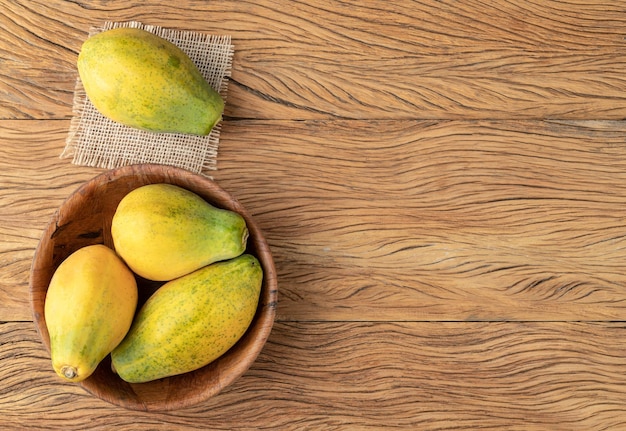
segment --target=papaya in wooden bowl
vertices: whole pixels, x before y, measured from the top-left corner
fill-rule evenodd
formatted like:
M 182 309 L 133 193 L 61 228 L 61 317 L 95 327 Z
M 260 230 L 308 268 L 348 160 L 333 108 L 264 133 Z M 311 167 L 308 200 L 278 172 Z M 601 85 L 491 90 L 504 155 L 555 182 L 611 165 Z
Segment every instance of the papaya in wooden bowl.
M 165 411 L 179 409 L 194 405 L 213 397 L 245 373 L 256 359 L 265 344 L 273 326 L 277 301 L 277 279 L 271 251 L 259 227 L 249 213 L 233 196 L 207 177 L 171 166 L 143 164 L 128 166 L 104 172 L 80 187 L 66 199 L 52 217 L 44 231 L 34 254 L 30 276 L 30 298 L 34 322 L 45 347 L 51 352 L 50 332 L 46 320 L 46 299 L 51 282 L 60 265 L 78 250 L 99 244 L 116 251 L 115 240 L 112 230 L 113 220 L 121 201 L 132 192 L 149 185 L 171 185 L 194 194 L 213 207 L 235 213 L 243 219 L 247 230 L 243 255 L 260 265 L 262 275 L 259 279 L 260 293 L 250 312 L 251 322 L 227 349 L 209 363 L 189 371 L 178 371 L 162 377 L 158 375 L 137 383 L 112 367 L 112 354 L 107 354 L 87 377 L 77 383 L 90 393 L 103 400 L 132 410 L 151 411 Z M 176 280 L 153 280 L 133 271 L 138 291 L 135 321 L 148 300 L 163 291 L 162 287 L 187 276 L 177 276 Z M 159 363 L 160 348 L 150 354 L 153 363 Z M 213 263 L 204 267 L 213 267 Z

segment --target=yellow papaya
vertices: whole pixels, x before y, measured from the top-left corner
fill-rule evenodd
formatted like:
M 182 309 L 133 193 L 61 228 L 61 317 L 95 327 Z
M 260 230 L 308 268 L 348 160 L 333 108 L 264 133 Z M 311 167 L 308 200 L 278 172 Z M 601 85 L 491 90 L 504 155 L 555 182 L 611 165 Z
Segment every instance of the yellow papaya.
M 198 195 L 186 189 L 170 184 L 159 183 L 142 186 L 126 194 L 118 205 L 112 219 L 111 232 L 115 249 L 133 271 L 146 279 L 157 281 L 168 281 L 186 274 L 216 261 L 229 259 L 241 255 L 246 248 L 248 233 L 245 219 L 237 213 L 212 206 Z
M 122 341 L 130 327 L 137 306 L 138 294 L 136 282 L 133 274 L 112 249 L 102 245 L 92 245 L 77 250 L 64 260 L 55 271 L 49 285 L 45 300 L 44 311 L 46 325 L 49 333 L 52 364 L 55 371 L 63 379 L 75 382 L 82 381 L 93 373 L 100 362 Z
M 209 265 L 183 277 L 164 284 L 152 295 L 140 309 L 126 337 L 111 353 L 113 370 L 124 380 L 131 383 L 140 383 L 193 371 L 212 362 L 233 346 L 244 334 L 251 322 L 257 309 L 263 276 L 261 265 L 253 255 L 244 254 L 236 258 Z
M 105 116 L 124 125 L 154 132 L 168 132 L 207 135 L 221 119 L 224 107 L 224 101 L 216 90 L 212 88 L 186 53 L 169 41 L 143 29 L 135 28 L 116 28 L 93 35 L 83 43 L 77 61 L 78 72 L 86 93 L 93 105 Z

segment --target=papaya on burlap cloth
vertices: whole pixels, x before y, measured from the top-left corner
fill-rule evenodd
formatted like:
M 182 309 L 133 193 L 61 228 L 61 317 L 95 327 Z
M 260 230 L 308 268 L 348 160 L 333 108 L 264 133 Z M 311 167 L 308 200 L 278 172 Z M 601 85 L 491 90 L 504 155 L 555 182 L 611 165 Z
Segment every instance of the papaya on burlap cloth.
M 132 128 L 115 122 L 103 116 L 88 99 L 79 76 L 77 78 L 74 95 L 73 115 L 61 158 L 72 158 L 72 164 L 111 169 L 133 164 L 148 163 L 171 165 L 197 173 L 216 169 L 216 163 L 221 124 L 217 124 L 208 136 L 201 136 L 173 133 L 155 133 Z M 118 27 L 140 28 L 153 33 L 173 43 L 185 52 L 196 65 L 209 84 L 226 100 L 227 88 L 231 70 L 234 48 L 228 35 L 211 35 L 202 33 L 163 28 L 133 21 L 129 22 L 106 22 L 103 26 L 90 29 L 89 36 Z

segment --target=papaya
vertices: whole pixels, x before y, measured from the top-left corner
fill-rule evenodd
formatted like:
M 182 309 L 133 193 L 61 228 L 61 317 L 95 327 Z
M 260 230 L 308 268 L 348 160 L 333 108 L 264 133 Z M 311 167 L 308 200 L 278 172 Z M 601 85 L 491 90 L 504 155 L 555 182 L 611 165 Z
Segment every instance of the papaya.
M 141 277 L 154 281 L 168 281 L 187 274 L 216 261 L 225 260 L 241 255 L 245 250 L 249 233 L 245 219 L 238 213 L 213 206 L 195 193 L 178 186 L 162 183 L 140 186 L 127 194 L 120 201 L 112 218 L 111 233 L 115 250 L 133 271 Z
M 68 256 L 56 269 L 51 279 L 45 299 L 44 310 L 45 321 L 50 338 L 50 349 L 53 368 L 60 377 L 68 381 L 77 382 L 84 380 L 94 372 L 98 365 L 122 340 L 130 328 L 137 305 L 138 295 L 136 280 L 133 274 L 112 249 L 103 245 L 91 245 L 79 249 Z
M 123 125 L 158 133 L 180 133 L 200 135 L 207 135 L 222 118 L 224 102 L 217 91 L 213 89 L 187 54 L 174 44 L 163 38 L 145 30 L 137 28 L 116 28 L 98 33 L 88 38 L 82 45 L 77 61 L 79 76 L 89 100 L 102 115 Z
M 259 261 L 252 255 L 244 254 L 231 260 L 214 263 L 175 280 L 166 283 L 153 294 L 140 309 L 126 337 L 111 353 L 112 368 L 124 380 L 131 383 L 141 383 L 193 371 L 212 362 L 231 348 L 244 334 L 251 322 L 257 309 L 263 276 L 263 272 Z

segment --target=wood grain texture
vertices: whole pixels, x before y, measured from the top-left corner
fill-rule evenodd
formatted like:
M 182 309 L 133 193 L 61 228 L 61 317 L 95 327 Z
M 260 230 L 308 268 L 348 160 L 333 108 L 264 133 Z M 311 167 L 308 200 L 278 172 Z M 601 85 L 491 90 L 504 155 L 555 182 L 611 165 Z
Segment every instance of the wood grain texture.
M 284 319 L 392 320 L 622 320 L 625 316 L 623 289 L 626 230 L 623 214 L 626 202 L 626 158 L 622 125 L 611 123 L 566 124 L 555 122 L 480 122 L 379 122 L 272 123 L 264 132 L 265 124 L 227 123 L 217 176 L 255 213 L 275 252 L 281 283 L 281 305 L 278 312 Z
M 43 122 L 22 120 L 22 121 L 0 121 L 0 190 L 0 279 L 0 321 L 23 320 L 32 320 L 28 299 L 28 276 L 34 251 L 46 225 L 63 200 L 84 182 L 96 175 L 99 171 L 88 168 L 77 169 L 68 162 L 59 159 L 70 122 Z
M 0 375 L 6 376 L 0 389 L 0 428 L 16 430 L 107 430 L 120 427 L 126 430 L 204 430 L 210 424 L 211 430 L 376 430 L 380 429 L 427 430 L 530 430 L 585 431 L 623 429 L 626 425 L 626 366 L 623 361 L 626 351 L 623 343 L 615 342 L 624 337 L 626 329 L 623 323 L 447 323 L 437 322 L 410 323 L 277 323 L 264 351 L 251 369 L 218 397 L 195 407 L 166 414 L 133 412 L 109 405 L 88 395 L 75 385 L 61 383 L 51 370 L 47 356 L 30 323 L 0 323 Z
M 298 119 L 346 118 L 351 119 L 471 119 L 518 118 L 621 119 L 626 116 L 626 95 L 624 33 L 626 22 L 624 1 L 572 2 L 568 1 L 490 2 L 474 1 L 413 1 L 317 2 L 293 1 L 286 5 L 272 0 L 164 3 L 160 1 L 105 1 L 73 2 L 58 0 L 0 0 L 0 37 L 5 41 L 1 52 L 0 95 L 7 103 L 0 105 L 0 119 L 70 118 L 77 55 L 90 27 L 108 21 L 136 20 L 160 26 L 231 35 L 236 49 L 226 115 L 237 118 Z
M 280 281 L 281 300 L 278 315 L 285 320 L 623 320 L 626 314 L 623 263 L 626 258 L 626 225 L 622 210 L 626 207 L 626 129 L 621 123 L 497 122 L 366 122 L 362 121 L 286 122 L 225 122 L 216 182 L 236 196 L 258 221 L 274 253 Z M 0 178 L 12 192 L 0 197 L 2 264 L 7 269 L 0 290 L 7 300 L 0 310 L 2 319 L 30 320 L 27 310 L 27 277 L 34 248 L 49 216 L 71 191 L 99 171 L 92 169 L 79 169 L 58 158 L 59 146 L 46 151 L 41 174 L 27 173 L 28 162 L 17 155 L 24 144 L 36 139 L 58 140 L 64 132 L 58 122 L 13 122 L 0 129 L 0 139 L 10 156 L 1 161 Z M 25 131 L 15 130 L 21 124 L 34 124 Z M 58 166 L 48 176 L 46 164 Z M 19 173 L 5 179 L 2 172 Z M 28 193 L 29 200 L 15 199 Z
M 0 0 L 0 429 L 15 430 L 351 430 L 464 430 L 601 431 L 626 430 L 626 323 L 626 217 L 626 106 L 625 0 L 436 1 L 242 1 Z M 129 21 L 232 36 L 235 54 L 216 171 L 208 173 L 250 211 L 267 238 L 277 267 L 279 292 L 277 320 L 267 345 L 251 369 L 217 397 L 201 405 L 168 413 L 138 413 L 114 407 L 57 378 L 36 332 L 28 304 L 28 276 L 33 252 L 47 221 L 66 196 L 102 170 L 74 166 L 59 158 L 69 127 L 78 51 L 90 28 L 108 21 Z

